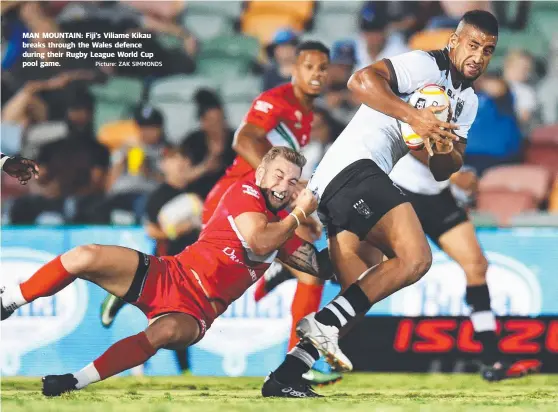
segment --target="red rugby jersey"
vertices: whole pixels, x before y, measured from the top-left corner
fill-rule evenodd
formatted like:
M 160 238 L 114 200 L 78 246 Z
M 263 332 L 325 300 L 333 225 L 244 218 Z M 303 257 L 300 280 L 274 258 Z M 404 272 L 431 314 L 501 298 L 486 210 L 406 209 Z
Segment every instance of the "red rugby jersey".
M 243 123 L 250 123 L 261 127 L 266 130 L 269 142 L 274 146 L 286 146 L 298 151 L 310 141 L 311 124 L 313 119 L 313 112 L 304 108 L 295 96 L 292 84 L 287 83 L 263 92 L 254 100 L 250 109 L 244 118 Z M 241 156 L 237 156 L 232 165 L 227 169 L 226 176 L 241 177 L 253 170 L 249 163 L 244 160 Z

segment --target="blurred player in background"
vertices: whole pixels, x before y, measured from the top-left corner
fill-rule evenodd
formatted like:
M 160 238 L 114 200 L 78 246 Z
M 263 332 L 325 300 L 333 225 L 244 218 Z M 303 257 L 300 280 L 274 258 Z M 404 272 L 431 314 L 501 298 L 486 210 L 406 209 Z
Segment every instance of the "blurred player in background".
M 488 263 L 477 238 L 475 228 L 463 206 L 473 203 L 478 183 L 478 178 L 473 170 L 465 168 L 456 173 L 449 180 L 436 181 L 429 169 L 426 153 L 413 151 L 402 158 L 395 166 L 389 176 L 393 182 L 399 186 L 411 202 L 425 233 L 432 241 L 461 267 L 465 274 L 467 284 L 465 298 L 471 310 L 470 318 L 475 332 L 475 337 L 482 343 L 483 349 L 481 361 L 481 376 L 488 381 L 495 381 L 510 377 L 523 376 L 540 368 L 540 362 L 533 360 L 522 360 L 510 365 L 501 360 L 501 354 L 498 348 L 498 337 L 496 331 L 496 319 L 491 307 L 491 300 L 486 278 Z
M 7 285 L 0 289 L 1 320 L 5 320 L 18 308 L 41 297 L 52 296 L 80 277 L 139 307 L 150 321 L 145 331 L 117 342 L 96 360 L 74 374 L 52 375 L 43 378 L 43 395 L 56 396 L 66 392 L 77 390 L 146 362 L 161 348 L 174 349 L 191 345 L 201 340 L 211 324 L 265 272 L 276 257 L 309 273 L 319 274 L 312 246 L 293 234 L 301 221 L 316 210 L 317 200 L 308 189 L 301 190 L 296 198 L 293 211 L 281 220 L 277 213 L 291 204 L 306 158 L 296 151 L 285 147 L 274 147 L 264 157 L 254 175 L 240 180 L 227 191 L 200 236 L 199 240 L 175 256 L 157 257 L 119 246 L 94 245 L 79 246 L 47 263 L 26 281 L 18 285 Z M 303 389 L 307 392 L 311 390 L 306 384 Z
M 286 146 L 298 151 L 308 143 L 310 139 L 314 100 L 319 96 L 327 82 L 327 73 L 329 65 L 329 49 L 319 41 L 307 41 L 299 44 L 296 49 L 296 63 L 293 70 L 292 81 L 264 92 L 255 99 L 251 108 L 236 133 L 233 147 L 238 154 L 233 164 L 213 188 L 205 200 L 203 214 L 203 224 L 208 222 L 221 198 L 228 188 L 240 179 L 252 174 L 266 152 L 273 146 Z M 296 323 L 307 314 L 318 310 L 324 285 L 320 280 L 302 273 L 296 273 L 299 280 L 291 309 L 292 319 L 292 328 L 289 344 L 289 351 L 298 341 L 295 330 Z M 339 379 L 338 373 L 326 376 L 314 370 L 311 377 L 312 383 L 324 383 Z M 282 272 L 288 270 L 277 261 L 270 269 L 266 277 L 272 276 L 285 277 Z M 262 280 L 258 285 L 256 296 L 257 301 L 264 295 L 266 283 Z M 317 225 L 313 218 L 305 220 L 304 224 Z M 306 186 L 307 181 L 300 181 L 299 190 Z M 305 235 L 306 240 L 310 240 L 309 235 Z
M 297 326 L 297 332 L 303 340 L 287 356 L 286 360 L 266 380 L 262 389 L 263 396 L 292 397 L 286 389 L 300 381 L 301 375 L 310 368 L 321 352 L 332 365 L 340 370 L 352 370 L 352 363 L 340 349 L 338 343 L 340 330 L 348 328 L 368 312 L 372 305 L 420 279 L 431 267 L 432 255 L 420 222 L 408 197 L 388 176 L 397 162 L 409 152 L 401 133 L 401 122 L 409 124 L 415 132 L 424 139 L 424 160 L 436 182 L 444 181 L 461 168 L 469 130 L 476 116 L 479 101 L 471 85 L 486 69 L 495 50 L 498 38 L 498 22 L 490 12 L 475 10 L 465 14 L 451 37 L 447 48 L 433 52 L 415 51 L 384 59 L 356 72 L 349 81 L 349 87 L 362 104 L 357 113 L 326 154 L 307 186 L 320 197 L 318 212 L 328 231 L 331 258 L 343 292 L 323 309 L 302 319 Z M 445 89 L 450 101 L 451 123 L 435 116 L 447 107 L 429 107 L 418 109 L 409 105 L 401 96 L 409 95 L 427 84 L 437 84 Z M 475 291 L 473 312 L 483 312 L 483 331 L 494 333 L 496 325 L 491 311 L 487 285 Z M 497 361 L 491 367 L 492 376 L 506 375 L 506 367 Z M 385 262 L 378 258 L 378 249 L 389 258 Z M 312 343 L 312 349 L 302 347 L 307 341 Z

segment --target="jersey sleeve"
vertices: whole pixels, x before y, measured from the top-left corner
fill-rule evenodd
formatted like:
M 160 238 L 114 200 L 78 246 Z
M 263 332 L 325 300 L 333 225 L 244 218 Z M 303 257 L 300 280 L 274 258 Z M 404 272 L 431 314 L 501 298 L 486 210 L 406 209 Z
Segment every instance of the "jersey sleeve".
M 240 215 L 247 212 L 266 213 L 267 209 L 264 197 L 259 188 L 253 184 L 247 183 L 243 183 L 234 186 L 229 193 L 226 194 L 226 204 L 229 215 L 235 218 Z
M 245 122 L 248 123 L 253 124 L 262 128 L 266 131 L 270 131 L 279 123 L 283 109 L 281 103 L 273 95 L 262 93 L 259 97 L 254 100 L 245 118 Z
M 404 94 L 411 94 L 417 89 L 431 83 L 435 83 L 440 77 L 440 72 L 437 64 L 434 58 L 427 53 L 423 51 L 416 50 L 398 55 L 384 60 L 390 72 L 390 86 L 395 93 Z
M 461 114 L 457 119 L 456 123 L 460 128 L 453 132 L 459 137 L 462 144 L 467 144 L 468 133 L 476 117 L 478 109 L 478 98 L 474 93 L 469 103 L 467 102 Z

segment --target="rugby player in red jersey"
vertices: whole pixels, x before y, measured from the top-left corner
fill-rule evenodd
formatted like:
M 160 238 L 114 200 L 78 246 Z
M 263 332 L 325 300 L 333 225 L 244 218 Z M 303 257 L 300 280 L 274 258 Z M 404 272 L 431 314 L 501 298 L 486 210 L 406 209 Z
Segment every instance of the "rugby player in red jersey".
M 199 240 L 175 256 L 157 257 L 119 246 L 90 245 L 79 246 L 59 256 L 41 268 L 25 282 L 3 288 L 0 294 L 1 319 L 5 320 L 19 307 L 41 297 L 53 295 L 77 279 L 88 280 L 139 308 L 149 320 L 149 325 L 145 331 L 117 342 L 98 358 L 78 372 L 71 374 L 47 376 L 43 378 L 43 395 L 55 396 L 84 387 L 146 362 L 161 348 L 172 349 L 191 345 L 201 339 L 216 317 L 223 313 L 231 303 L 242 295 L 266 271 L 276 256 L 289 264 L 310 273 L 319 273 L 312 246 L 293 235 L 301 220 L 316 210 L 317 200 L 309 190 L 304 189 L 298 193 L 293 211 L 281 220 L 276 214 L 290 204 L 297 187 L 302 169 L 306 161 L 303 155 L 287 147 L 274 147 L 265 156 L 255 172 L 255 178 L 241 179 L 228 190 L 201 234 Z M 305 384 L 296 389 L 314 393 Z
M 213 188 L 205 200 L 202 219 L 203 224 L 208 222 L 221 198 L 228 188 L 240 179 L 252 174 L 266 152 L 273 146 L 286 146 L 298 151 L 310 141 L 313 102 L 320 94 L 327 81 L 327 72 L 329 64 L 329 49 L 320 42 L 308 41 L 300 44 L 297 48 L 297 58 L 291 82 L 265 91 L 256 98 L 235 135 L 233 147 L 238 154 L 232 166 L 228 168 L 225 174 Z M 320 280 L 302 273 L 297 273 L 298 283 L 291 309 L 292 319 L 292 329 L 288 349 L 292 349 L 300 339 L 296 336 L 295 326 L 300 319 L 310 313 L 318 310 L 324 285 Z M 281 276 L 280 271 L 287 271 L 279 262 L 275 262 L 273 267 L 265 276 Z M 258 301 L 266 294 L 264 278 L 258 284 L 255 297 Z M 309 234 L 304 235 L 302 230 L 297 232 L 307 240 L 311 240 Z M 298 191 L 307 185 L 305 180 L 299 184 Z M 337 380 L 341 375 L 323 378 Z M 318 224 L 310 220 L 306 220 L 307 224 Z

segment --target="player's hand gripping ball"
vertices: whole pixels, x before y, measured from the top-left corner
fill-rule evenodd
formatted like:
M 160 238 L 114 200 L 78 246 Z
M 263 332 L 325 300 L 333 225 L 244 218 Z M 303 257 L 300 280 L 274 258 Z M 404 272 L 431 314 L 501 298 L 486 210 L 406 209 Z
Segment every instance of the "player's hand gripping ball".
M 415 91 L 409 100 L 409 104 L 418 109 L 423 109 L 432 106 L 445 106 L 447 108 L 434 114 L 440 121 L 449 122 L 451 114 L 450 107 L 450 101 L 444 89 L 437 85 L 427 85 Z M 408 123 L 401 123 L 401 127 L 403 139 L 410 150 L 422 150 L 424 147 L 424 139 L 414 131 Z

